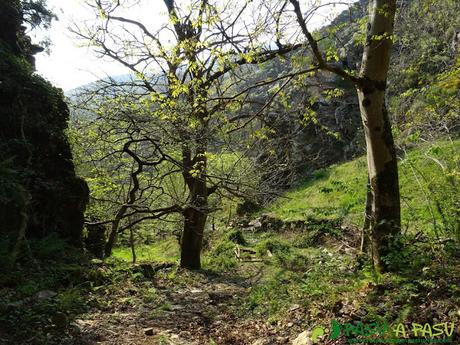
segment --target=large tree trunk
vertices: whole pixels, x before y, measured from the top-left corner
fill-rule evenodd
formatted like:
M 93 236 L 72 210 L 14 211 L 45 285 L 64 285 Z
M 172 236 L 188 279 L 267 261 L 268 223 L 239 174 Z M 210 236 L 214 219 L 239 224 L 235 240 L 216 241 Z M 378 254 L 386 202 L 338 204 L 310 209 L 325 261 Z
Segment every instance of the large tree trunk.
M 369 180 L 372 193 L 371 208 L 371 248 L 374 264 L 377 270 L 385 270 L 385 266 L 382 261 L 382 257 L 387 254 L 392 238 L 400 231 L 400 201 L 398 177 L 397 160 L 391 128 L 385 102 L 386 85 L 392 44 L 393 27 L 396 5 L 396 0 L 372 0 L 371 5 L 366 44 L 364 50 L 359 82 L 357 88 L 366 141 Z
M 191 207 L 188 207 L 184 212 L 184 224 L 183 233 L 181 241 L 181 259 L 180 263 L 181 267 L 194 270 L 197 270 L 201 268 L 201 261 L 200 259 L 205 225 L 207 217 L 207 213 L 205 211 Z
M 183 152 L 184 172 L 183 171 L 184 179 L 189 190 L 189 206 L 185 208 L 183 213 L 184 217 L 184 226 L 181 241 L 181 257 L 180 266 L 189 269 L 196 270 L 201 268 L 201 261 L 200 261 L 204 230 L 208 213 L 208 189 L 206 185 L 206 181 L 203 175 L 206 171 L 207 160 L 203 146 L 196 154 L 194 159 L 190 159 L 190 151 L 186 147 Z
M 182 142 L 182 173 L 185 184 L 188 190 L 187 204 L 183 211 L 184 225 L 181 240 L 181 255 L 180 266 L 189 269 L 201 269 L 200 259 L 205 225 L 209 213 L 208 200 L 209 191 L 206 183 L 207 161 L 206 156 L 207 152 L 209 131 L 208 124 L 210 115 L 207 110 L 207 105 L 209 86 L 204 82 L 209 71 L 197 60 L 201 50 L 200 44 L 200 37 L 203 29 L 201 19 L 194 23 L 188 18 L 183 17 L 179 21 L 175 0 L 163 0 L 166 6 L 177 37 L 177 50 L 184 50 L 184 54 L 189 66 L 190 82 L 179 81 L 183 78 L 177 76 L 180 64 L 169 63 L 169 82 L 172 87 L 169 91 L 174 91 L 174 85 L 180 83 L 188 88 L 187 100 L 192 109 L 191 113 L 178 126 Z M 206 0 L 202 0 L 200 6 L 200 19 L 208 5 Z

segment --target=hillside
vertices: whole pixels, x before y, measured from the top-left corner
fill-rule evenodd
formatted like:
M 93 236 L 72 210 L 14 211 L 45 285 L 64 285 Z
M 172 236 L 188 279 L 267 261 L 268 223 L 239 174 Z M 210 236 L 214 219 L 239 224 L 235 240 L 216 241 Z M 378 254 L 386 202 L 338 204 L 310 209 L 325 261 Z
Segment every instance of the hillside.
M 32 42 L 58 18 L 47 8 L 59 0 L 0 0 L 0 15 L 6 27 L 0 34 L 0 319 L 0 345 L 311 345 L 460 343 L 460 16 L 460 0 L 360 0 L 346 6 L 342 0 L 318 1 L 296 0 L 177 0 L 75 1 L 58 17 L 71 27 L 67 43 L 84 47 L 101 70 L 115 62 L 124 66 L 130 74 L 108 77 L 70 91 L 66 97 L 35 72 L 34 55 L 54 43 L 63 53 L 59 60 L 63 63 L 77 51 L 50 36 L 38 45 Z M 71 8 L 84 15 L 77 24 L 66 17 Z M 318 28 L 313 23 L 323 15 L 328 25 Z M 69 80 L 76 80 L 69 65 Z
M 263 212 L 271 216 L 252 215 L 248 218 L 270 222 L 264 230 L 252 222 L 250 227 L 217 223 L 215 232 L 209 233 L 201 272 L 190 272 L 178 268 L 179 247 L 176 240 L 171 238 L 136 246 L 137 264 L 131 265 L 132 249 L 120 247 L 115 250 L 114 257 L 106 261 L 92 260 L 80 268 L 59 259 L 59 253 L 66 248 L 64 243 L 50 237 L 33 246 L 31 253 L 43 263 L 54 259 L 55 265 L 40 272 L 34 271 L 4 275 L 2 279 L 22 279 L 21 295 L 24 300 L 15 307 L 16 313 L 3 321 L 8 325 L 20 323 L 28 326 L 17 330 L 17 338 L 27 335 L 29 325 L 40 323 L 47 330 L 49 339 L 57 344 L 91 344 L 96 340 L 105 344 L 252 344 L 309 344 L 313 329 L 322 334 L 320 344 L 345 344 L 344 334 L 336 338 L 332 335 L 331 322 L 346 323 L 351 321 L 367 323 L 379 320 L 395 327 L 402 323 L 412 337 L 409 325 L 431 323 L 434 317 L 437 323 L 460 321 L 456 312 L 460 298 L 457 282 L 460 255 L 454 241 L 458 224 L 458 177 L 451 174 L 458 170 L 460 140 L 427 144 L 404 153 L 400 163 L 404 229 L 399 249 L 392 257 L 387 258 L 397 272 L 377 275 L 359 249 L 365 174 L 363 158 L 321 170 L 314 177 L 276 201 Z M 39 319 L 44 307 L 52 315 L 52 320 Z M 66 278 L 82 284 L 66 287 Z M 59 331 L 66 323 L 66 333 L 64 341 Z M 42 274 L 48 275 L 47 280 L 37 280 Z M 460 340 L 456 332 L 452 340 Z M 10 296 L 11 290 L 7 289 L 5 296 Z
M 449 232 L 443 236 L 455 234 L 458 225 L 455 220 L 457 216 L 455 212 L 458 204 L 458 170 L 460 146 L 460 141 L 457 139 L 452 141 L 439 141 L 423 144 L 416 148 L 400 152 L 400 158 L 399 165 L 403 228 L 413 233 L 420 232 L 440 235 L 444 230 Z M 366 198 L 366 191 L 363 187 L 367 182 L 366 162 L 364 156 L 355 160 L 316 171 L 313 178 L 307 180 L 296 188 L 288 192 L 279 199 L 266 208 L 266 212 L 285 221 L 300 220 L 308 218 L 323 219 L 335 219 L 357 227 L 361 226 L 363 219 L 363 208 Z

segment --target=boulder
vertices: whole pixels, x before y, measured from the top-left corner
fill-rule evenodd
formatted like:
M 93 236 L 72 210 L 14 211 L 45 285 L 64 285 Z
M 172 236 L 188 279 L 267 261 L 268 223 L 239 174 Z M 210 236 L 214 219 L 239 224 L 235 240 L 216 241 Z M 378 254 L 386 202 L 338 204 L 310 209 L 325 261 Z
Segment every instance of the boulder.
M 305 331 L 301 333 L 293 340 L 292 345 L 313 345 L 313 343 L 310 337 L 310 333 L 309 331 Z

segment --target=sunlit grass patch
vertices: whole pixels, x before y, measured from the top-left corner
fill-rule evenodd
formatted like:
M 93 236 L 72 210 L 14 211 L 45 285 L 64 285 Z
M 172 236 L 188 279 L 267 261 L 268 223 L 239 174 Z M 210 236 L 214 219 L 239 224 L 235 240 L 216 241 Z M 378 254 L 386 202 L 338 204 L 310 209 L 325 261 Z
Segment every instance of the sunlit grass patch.
M 460 185 L 460 140 L 453 141 L 440 141 L 423 145 L 400 154 L 399 167 L 403 229 L 430 234 L 443 232 L 452 234 L 456 227 L 455 214 L 459 214 L 458 205 L 458 196 Z M 298 220 L 303 220 L 311 217 L 317 219 L 338 219 L 350 224 L 361 226 L 363 219 L 363 214 L 366 195 L 367 175 L 367 169 L 365 157 L 361 157 L 353 161 L 338 165 L 334 165 L 316 172 L 314 176 L 296 188 L 285 193 L 284 197 L 280 198 L 267 207 L 265 211 L 285 221 Z
M 175 238 L 169 238 L 171 239 L 162 240 L 152 244 L 146 245 L 136 245 L 135 248 L 136 257 L 138 262 L 146 261 L 151 262 L 174 262 L 178 261 L 179 257 L 179 244 Z M 127 261 L 132 261 L 132 252 L 130 247 L 118 247 L 113 250 L 113 257 Z

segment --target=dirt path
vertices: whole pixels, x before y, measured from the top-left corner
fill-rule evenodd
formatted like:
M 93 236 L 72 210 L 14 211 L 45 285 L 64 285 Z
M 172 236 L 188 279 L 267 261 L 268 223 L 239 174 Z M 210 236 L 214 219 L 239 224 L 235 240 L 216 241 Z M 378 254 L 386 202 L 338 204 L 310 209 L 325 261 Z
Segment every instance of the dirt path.
M 80 338 L 83 344 L 120 345 L 146 345 L 153 344 L 196 345 L 215 344 L 222 345 L 231 344 L 252 345 L 285 344 L 289 343 L 289 337 L 287 331 L 271 325 L 263 320 L 255 320 L 238 316 L 237 308 L 242 301 L 242 297 L 248 294 L 251 284 L 257 279 L 257 273 L 251 277 L 202 275 L 200 281 L 194 281 L 186 286 L 161 285 L 167 281 L 155 281 L 156 300 L 151 302 L 132 306 L 129 302 L 140 297 L 134 287 L 124 288 L 120 287 L 120 292 L 124 290 L 107 310 L 95 310 L 74 322 L 74 337 Z M 163 303 L 158 307 L 159 298 Z

